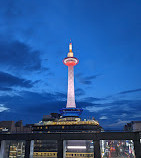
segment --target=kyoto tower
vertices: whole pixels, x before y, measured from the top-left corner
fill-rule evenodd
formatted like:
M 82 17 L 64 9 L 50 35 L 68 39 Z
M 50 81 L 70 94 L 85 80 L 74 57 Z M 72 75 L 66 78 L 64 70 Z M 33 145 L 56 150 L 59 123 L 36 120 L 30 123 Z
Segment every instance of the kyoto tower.
M 69 117 L 71 116 L 72 117 L 76 116 L 74 117 L 79 117 L 79 116 L 82 112 L 84 110 L 77 108 L 76 107 L 75 98 L 74 83 L 74 66 L 78 64 L 79 60 L 73 56 L 72 48 L 72 44 L 70 41 L 69 47 L 69 51 L 67 56 L 68 57 L 64 59 L 63 62 L 67 67 L 68 65 L 68 85 L 67 100 L 66 108 L 61 109 L 60 111 L 62 115 L 62 116 L 66 117 L 70 116 Z

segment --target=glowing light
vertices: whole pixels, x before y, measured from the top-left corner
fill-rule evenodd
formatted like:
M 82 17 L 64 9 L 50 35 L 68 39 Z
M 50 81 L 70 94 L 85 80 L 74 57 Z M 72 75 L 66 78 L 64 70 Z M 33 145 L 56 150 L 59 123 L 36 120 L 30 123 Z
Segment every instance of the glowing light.
M 69 51 L 72 52 L 72 43 L 70 43 L 69 46 Z
M 63 61 L 64 64 L 68 66 L 72 66 L 70 65 L 74 66 L 78 64 L 78 59 L 77 59 L 73 57 L 67 57 L 69 58 L 65 58 Z
M 67 146 L 67 149 L 86 149 L 86 146 Z

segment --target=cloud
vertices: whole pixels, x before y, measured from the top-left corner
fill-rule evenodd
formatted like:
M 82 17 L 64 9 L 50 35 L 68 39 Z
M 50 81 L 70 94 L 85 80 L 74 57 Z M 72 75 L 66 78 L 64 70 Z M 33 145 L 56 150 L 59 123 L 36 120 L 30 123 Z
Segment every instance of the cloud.
M 53 93 L 41 92 L 43 93 L 28 91 L 22 91 L 17 94 L 10 95 L 6 95 L 0 96 L 0 102 L 3 104 L 7 104 L 11 110 L 11 114 L 13 112 L 20 113 L 24 113 L 22 112 L 29 113 L 38 113 L 39 111 L 46 112 L 48 112 L 47 113 L 52 111 L 53 113 L 53 110 L 58 109 L 59 111 L 58 105 L 63 106 L 62 102 L 64 102 L 64 97 L 61 95 L 60 95 Z M 65 107 L 65 102 L 64 105 Z
M 86 97 L 88 98 L 84 98 L 83 101 L 88 102 L 92 102 L 106 100 L 104 98 L 100 98 L 90 97 Z
M 141 118 L 141 112 L 136 111 L 138 112 L 134 113 L 132 113 L 134 114 L 129 117 L 136 119 L 134 118 Z
M 106 116 L 102 116 L 98 119 L 105 120 L 109 118 Z
M 78 74 L 76 74 L 76 79 L 77 79 L 79 83 L 83 84 L 88 85 L 92 84 L 92 81 L 98 77 L 96 76 L 100 76 L 98 75 L 94 75 L 85 77 L 80 73 Z
M 126 94 L 130 93 L 141 92 L 141 88 L 136 89 L 131 90 L 123 91 L 117 94 Z
M 111 106 L 103 106 L 99 107 L 92 105 L 94 106 L 88 106 L 84 108 L 90 112 L 97 112 L 105 110 L 111 109 Z
M 13 89 L 9 87 L 0 87 L 0 91 L 12 91 Z
M 127 117 L 127 113 L 121 113 L 117 115 L 117 114 L 112 115 L 112 117 L 117 117 L 115 118 L 119 117 L 117 118 L 123 118 Z
M 98 75 L 94 75 L 86 77 L 85 76 L 85 80 L 91 80 L 96 79 Z
M 141 111 L 141 100 L 124 100 L 120 99 L 122 100 L 116 100 L 107 102 L 107 99 L 106 102 L 102 101 L 102 103 L 96 104 L 95 104 L 91 102 L 85 102 L 84 110 L 87 110 L 90 116 L 92 113 L 95 117 L 95 115 L 100 119 L 98 120 L 103 120 L 102 123 L 103 125 L 108 127 L 108 125 L 112 123 L 111 122 L 112 120 L 116 120 L 115 121 L 119 119 L 123 120 L 129 120 L 129 118 L 133 120 L 140 119 L 141 117 L 140 113 Z M 122 123 L 123 122 L 121 122 L 117 123 L 110 127 L 116 127 L 117 124 L 119 129 L 120 125 L 120 123 Z M 102 119 L 103 117 L 104 116 L 109 117 L 106 119 Z M 102 113 L 105 113 L 101 116 L 98 116 Z M 105 125 L 104 123 L 105 121 Z M 124 121 L 123 123 L 125 123 Z
M 36 50 L 34 50 L 28 45 L 24 43 L 17 41 L 13 41 L 9 42 L 5 41 L 0 41 L 0 59 L 1 67 L 13 69 L 16 70 L 14 69 L 18 70 L 17 69 L 21 71 L 26 70 L 32 71 L 36 71 L 41 69 L 41 65 L 40 52 Z
M 10 109 L 6 107 L 5 108 L 4 104 L 0 104 L 0 112 L 7 111 Z
M 115 109 L 119 110 L 119 108 L 121 113 L 123 110 L 123 114 L 125 111 L 126 113 L 132 111 L 132 112 L 136 112 L 136 110 L 140 110 L 139 111 L 141 110 L 141 105 L 140 107 L 141 104 L 141 100 L 117 100 L 112 102 L 109 104 L 115 108 L 112 110 L 117 110 Z
M 119 120 L 115 123 L 110 124 L 107 126 L 111 127 L 115 127 L 122 126 L 131 121 L 127 120 L 125 121 L 118 119 Z
M 83 89 L 79 88 L 75 90 L 75 95 L 77 96 L 81 96 L 85 95 L 85 91 Z
M 62 92 L 57 92 L 54 94 L 58 97 L 55 99 L 62 99 L 60 100 L 65 99 L 66 101 L 67 97 L 67 94 L 61 93 Z
M 0 87 L 4 89 L 2 90 L 12 90 L 8 88 L 13 86 L 17 87 L 18 85 L 20 87 L 24 87 L 29 88 L 33 87 L 33 85 L 31 81 L 29 80 L 24 79 L 20 78 L 19 78 L 8 73 L 2 72 L 0 70 Z

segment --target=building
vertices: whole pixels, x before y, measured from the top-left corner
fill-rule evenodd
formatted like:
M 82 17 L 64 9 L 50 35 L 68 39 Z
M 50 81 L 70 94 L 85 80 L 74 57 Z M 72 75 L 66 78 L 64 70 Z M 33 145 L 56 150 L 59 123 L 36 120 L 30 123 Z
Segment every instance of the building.
M 124 127 L 124 131 L 137 132 L 141 132 L 141 121 L 131 121 L 131 122 L 126 124 Z
M 16 122 L 12 121 L 0 121 L 0 133 L 31 133 L 32 131 L 32 125 L 29 125 L 23 126 L 22 120 Z
M 16 122 L 12 121 L 0 121 L 0 134 L 11 134 L 28 133 L 32 133 L 32 125 L 29 125 L 23 126 L 22 120 Z M 25 142 L 16 140 L 12 141 L 13 140 L 7 140 L 5 144 L 5 157 L 16 158 L 24 158 L 25 152 Z M 0 157 L 1 158 L 1 154 Z

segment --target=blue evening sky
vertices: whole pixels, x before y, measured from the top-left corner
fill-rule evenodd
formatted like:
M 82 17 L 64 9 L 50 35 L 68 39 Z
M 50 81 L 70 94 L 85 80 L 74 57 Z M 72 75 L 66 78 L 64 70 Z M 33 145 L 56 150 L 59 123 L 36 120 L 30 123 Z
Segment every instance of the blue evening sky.
M 24 123 L 32 123 L 39 122 L 43 116 L 53 112 L 57 112 L 62 108 L 66 106 L 67 84 L 67 68 L 61 61 L 67 56 L 69 41 L 72 40 L 74 56 L 79 59 L 79 63 L 75 68 L 75 83 L 76 103 L 77 107 L 82 107 L 84 111 L 81 118 L 91 119 L 95 117 L 105 129 L 122 129 L 125 124 L 130 121 L 141 120 L 141 0 L 89 0 L 32 0 L 28 1 L 22 0 L 0 0 L 0 121 L 5 120 L 23 120 Z

